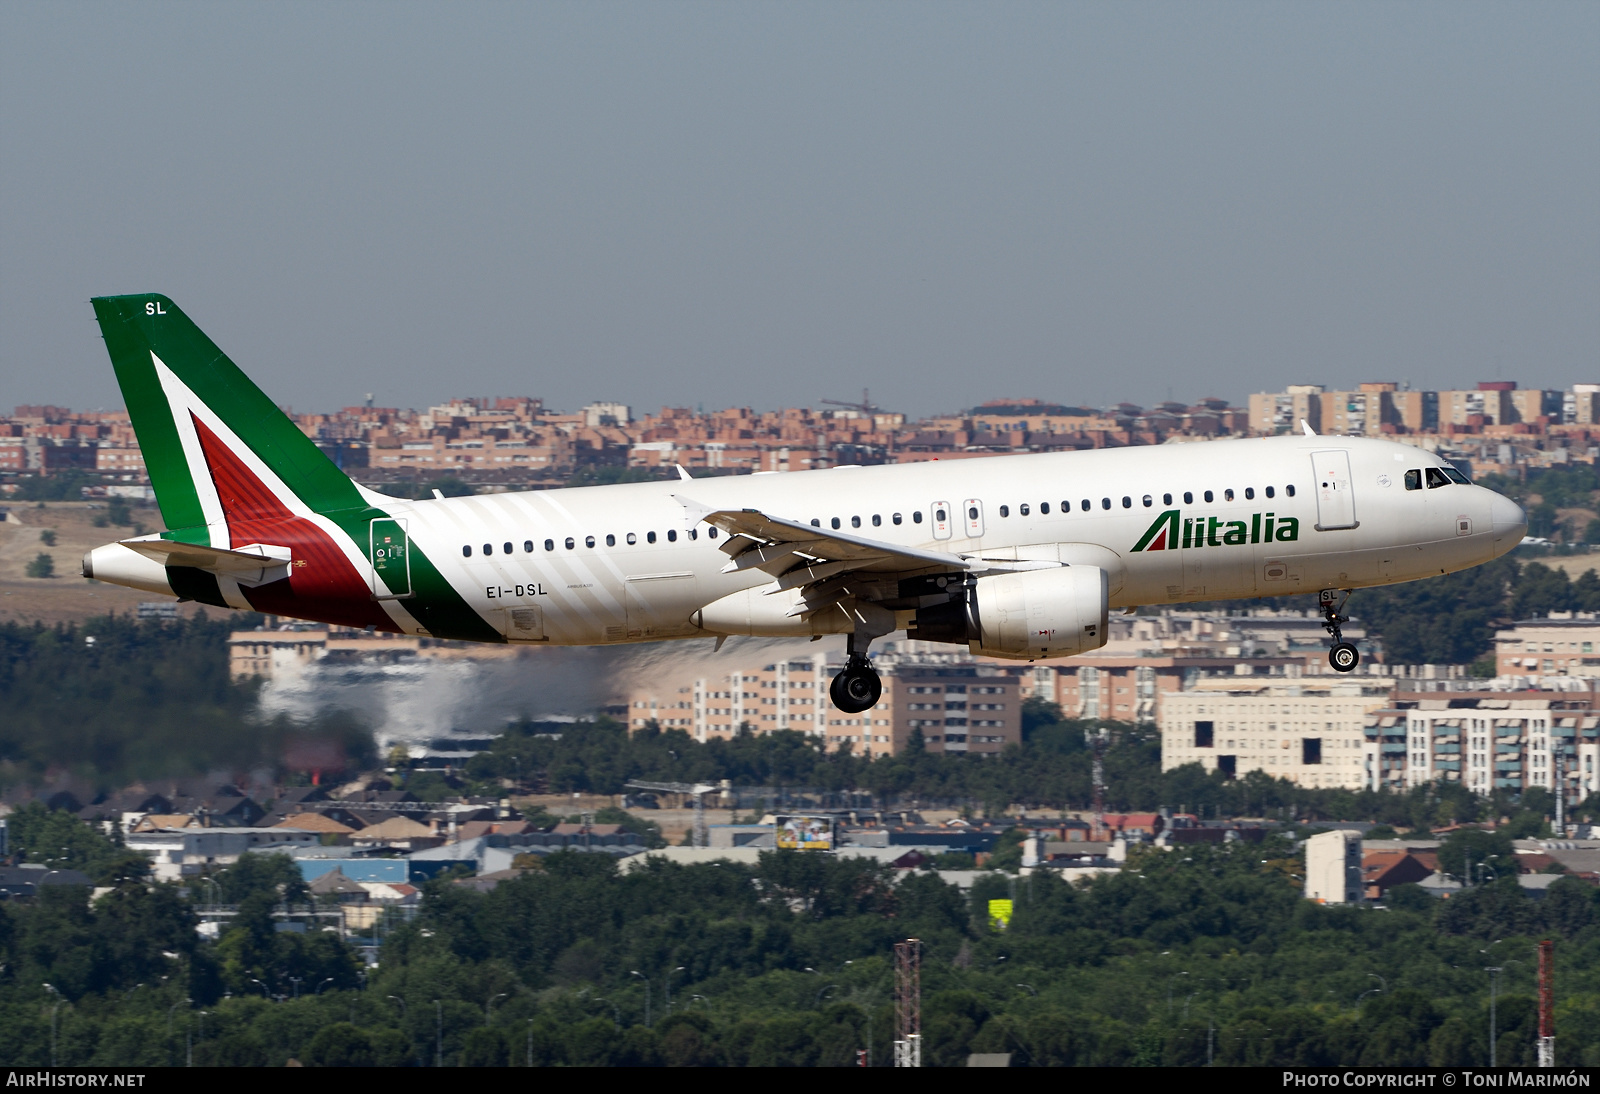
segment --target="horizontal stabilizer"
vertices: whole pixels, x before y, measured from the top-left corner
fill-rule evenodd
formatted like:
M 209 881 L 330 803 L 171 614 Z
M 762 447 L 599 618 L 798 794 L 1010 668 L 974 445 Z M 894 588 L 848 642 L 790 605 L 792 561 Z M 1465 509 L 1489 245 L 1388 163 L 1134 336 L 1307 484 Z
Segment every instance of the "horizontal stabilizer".
M 291 549 L 283 546 L 253 544 L 237 549 L 226 549 L 152 538 L 140 538 L 120 541 L 122 545 L 167 567 L 190 567 L 233 578 L 240 584 L 249 587 L 265 584 L 287 577 L 292 555 Z

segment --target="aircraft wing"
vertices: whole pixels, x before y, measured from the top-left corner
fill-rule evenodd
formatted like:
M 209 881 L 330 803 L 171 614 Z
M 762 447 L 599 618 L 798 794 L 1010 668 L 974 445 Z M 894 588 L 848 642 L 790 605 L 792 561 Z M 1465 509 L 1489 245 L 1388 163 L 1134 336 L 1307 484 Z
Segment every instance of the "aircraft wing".
M 802 588 L 801 602 L 790 614 L 805 616 L 851 598 L 882 599 L 869 594 L 861 578 L 868 573 L 884 578 L 936 569 L 951 570 L 984 569 L 964 556 L 889 543 L 767 514 L 755 509 L 715 510 L 678 495 L 692 523 L 704 521 L 728 533 L 728 539 L 719 549 L 732 556 L 723 573 L 758 569 L 777 579 L 769 594 Z

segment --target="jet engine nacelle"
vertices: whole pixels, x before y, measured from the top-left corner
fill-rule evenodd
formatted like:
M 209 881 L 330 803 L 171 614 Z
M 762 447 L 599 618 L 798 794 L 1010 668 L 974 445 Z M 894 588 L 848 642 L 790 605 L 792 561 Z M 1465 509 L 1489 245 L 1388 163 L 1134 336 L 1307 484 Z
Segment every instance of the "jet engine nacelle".
M 972 580 L 947 602 L 919 609 L 907 636 L 920 640 L 966 644 L 974 655 L 1024 660 L 1068 656 L 1097 649 L 1107 642 L 1108 582 L 1106 571 L 1094 566 L 1069 566 L 984 576 Z

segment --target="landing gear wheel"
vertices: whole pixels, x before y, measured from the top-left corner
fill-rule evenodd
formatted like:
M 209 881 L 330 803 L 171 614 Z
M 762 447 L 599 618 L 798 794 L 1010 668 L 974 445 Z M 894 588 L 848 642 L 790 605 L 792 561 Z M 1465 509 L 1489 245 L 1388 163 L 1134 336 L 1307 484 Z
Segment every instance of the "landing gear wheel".
M 1341 625 L 1350 618 L 1342 613 L 1350 593 L 1346 590 L 1326 589 L 1319 592 L 1319 605 L 1324 616 L 1324 626 L 1333 641 L 1329 654 L 1329 661 L 1335 672 L 1346 673 L 1353 671 L 1359 663 L 1360 657 L 1357 647 L 1343 639 Z
M 1359 663 L 1360 657 L 1357 647 L 1351 643 L 1341 641 L 1334 645 L 1330 651 L 1329 656 L 1330 663 L 1336 672 L 1347 673 L 1353 671 Z
M 852 654 L 845 668 L 835 677 L 830 686 L 830 697 L 835 707 L 844 713 L 853 714 L 860 713 L 876 705 L 881 697 L 882 691 L 881 679 L 868 660 L 862 655 Z

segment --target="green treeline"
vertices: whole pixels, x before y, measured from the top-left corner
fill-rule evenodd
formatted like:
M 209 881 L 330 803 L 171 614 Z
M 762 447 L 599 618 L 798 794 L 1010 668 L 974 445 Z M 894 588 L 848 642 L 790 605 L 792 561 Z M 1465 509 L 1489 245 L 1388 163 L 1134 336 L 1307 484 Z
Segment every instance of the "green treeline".
M 921 938 L 925 1063 L 957 1067 L 971 1052 L 1009 1052 L 1023 1065 L 1481 1065 L 1488 1060 L 1488 964 L 1503 967 L 1497 1007 L 1497 1057 L 1502 1064 L 1534 1063 L 1534 941 L 1556 938 L 1557 1053 L 1562 1066 L 1600 1064 L 1600 912 L 1593 887 L 1565 878 L 1535 903 L 1510 879 L 1441 902 L 1412 886 L 1394 891 L 1388 909 L 1319 907 L 1299 898 L 1298 857 L 1284 838 L 1263 843 L 1142 852 L 1124 872 L 1071 886 L 1052 876 L 983 875 L 967 893 L 928 872 L 905 874 L 866 861 L 773 851 L 753 866 L 647 864 L 624 876 L 608 856 L 564 851 L 485 895 L 443 879 L 429 884 L 416 918 L 381 923 L 381 962 L 362 979 L 356 955 L 332 933 L 274 931 L 271 909 L 305 899 L 296 870 L 281 856 L 251 856 L 186 890 L 127 877 L 90 906 L 84 889 L 57 888 L 35 901 L 0 904 L 0 1066 L 40 1066 L 55 1056 L 62 1065 L 305 1064 L 852 1066 L 861 1050 L 886 1066 L 893 1037 L 892 944 L 907 937 Z M 216 942 L 198 940 L 190 902 L 204 897 L 240 906 Z M 1016 913 L 1006 931 L 988 924 L 987 901 L 1014 898 Z
M 332 738 L 353 766 L 373 761 L 372 737 L 347 715 L 333 713 L 312 725 L 297 725 L 286 719 L 264 720 L 256 715 L 256 686 L 229 682 L 227 639 L 231 630 L 258 625 L 260 616 L 230 613 L 214 620 L 199 613 L 179 620 L 142 622 L 123 616 L 100 617 L 71 627 L 0 623 L 0 786 L 38 781 L 48 773 L 72 772 L 101 789 L 114 789 L 137 780 L 281 766 L 291 746 L 306 736 Z

